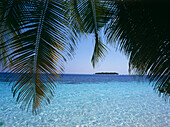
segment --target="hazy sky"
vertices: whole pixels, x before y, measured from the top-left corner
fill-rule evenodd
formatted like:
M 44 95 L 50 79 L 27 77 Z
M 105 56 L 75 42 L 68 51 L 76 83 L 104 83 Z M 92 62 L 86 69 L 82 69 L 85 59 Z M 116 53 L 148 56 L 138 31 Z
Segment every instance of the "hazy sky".
M 95 42 L 92 36 L 93 35 L 90 35 L 86 37 L 83 36 L 80 41 L 78 45 L 76 51 L 75 49 L 75 54 L 72 60 L 68 61 L 65 65 L 65 72 L 63 73 L 76 74 L 92 74 L 96 72 L 117 72 L 120 74 L 128 74 L 128 61 L 127 57 L 118 51 L 115 50 L 114 46 L 107 46 L 111 49 L 106 54 L 104 59 L 97 64 L 95 68 L 93 68 L 91 62 L 91 58 L 93 53 L 94 47 L 94 42 Z

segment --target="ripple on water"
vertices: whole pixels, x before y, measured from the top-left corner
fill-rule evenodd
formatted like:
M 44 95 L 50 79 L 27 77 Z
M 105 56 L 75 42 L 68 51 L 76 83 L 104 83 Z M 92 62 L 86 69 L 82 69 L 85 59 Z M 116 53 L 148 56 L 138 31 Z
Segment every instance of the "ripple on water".
M 58 88 L 55 96 L 52 101 L 52 104 L 45 106 L 42 112 L 37 116 L 32 116 L 30 111 L 27 113 L 19 109 L 19 105 L 16 105 L 15 101 L 13 100 L 8 87 L 3 87 L 3 91 L 0 83 L 0 101 L 0 126 L 10 127 L 27 126 L 54 126 L 61 127 L 59 126 L 70 127 L 97 127 L 95 126 L 104 127 L 121 127 L 131 127 L 135 126 L 148 127 L 166 127 L 170 126 L 170 107 L 169 103 L 164 103 L 164 101 L 155 94 L 152 89 L 147 83 L 129 82 L 109 82 L 107 83 L 97 83 L 71 84 L 64 84 Z

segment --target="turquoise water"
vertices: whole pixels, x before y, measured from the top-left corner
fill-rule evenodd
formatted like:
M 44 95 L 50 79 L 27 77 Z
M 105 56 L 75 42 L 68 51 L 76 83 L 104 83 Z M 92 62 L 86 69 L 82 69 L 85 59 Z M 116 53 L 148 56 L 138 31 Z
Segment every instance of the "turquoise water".
M 47 106 L 44 106 L 40 114 L 36 116 L 34 116 L 29 112 L 22 111 L 19 106 L 12 97 L 10 90 L 7 82 L 0 82 L 0 126 L 9 127 L 75 127 L 166 127 L 170 126 L 170 102 L 167 103 L 154 92 L 152 88 L 147 81 L 140 81 L 129 76 L 113 76 L 79 75 L 65 75 L 61 84 L 57 87 L 55 96 L 52 100 L 51 104 Z

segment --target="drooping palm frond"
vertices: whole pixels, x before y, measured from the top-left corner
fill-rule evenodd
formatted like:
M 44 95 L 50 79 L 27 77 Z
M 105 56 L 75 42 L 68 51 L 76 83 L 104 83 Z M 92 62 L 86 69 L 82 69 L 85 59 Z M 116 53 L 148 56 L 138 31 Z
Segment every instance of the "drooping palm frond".
M 17 100 L 21 105 L 21 109 L 28 109 L 32 106 L 32 112 L 36 114 L 39 110 L 40 106 L 45 103 L 50 103 L 50 100 L 54 94 L 54 89 L 56 86 L 54 82 L 59 77 L 58 73 L 59 74 L 63 72 L 63 62 L 70 57 L 75 45 L 74 40 L 74 36 L 71 32 L 68 25 L 69 23 L 66 16 L 66 10 L 62 0 L 47 0 L 37 1 L 24 0 L 13 2 L 11 6 L 5 15 L 6 15 L 1 24 L 1 28 L 3 27 L 1 33 L 2 37 L 11 34 L 11 36 L 7 38 L 1 43 L 0 48 L 6 48 L 7 53 L 2 60 L 6 58 L 10 58 L 13 62 L 8 62 L 5 68 L 8 68 L 8 72 L 15 73 L 12 77 L 12 89 L 14 97 L 17 96 Z M 12 17 L 16 20 L 17 24 L 12 21 L 7 21 Z M 12 0 L 6 0 L 7 3 Z M 1 54 L 5 54 L 4 50 Z M 16 35 L 16 30 L 18 32 Z M 3 15 L 2 12 L 0 15 Z
M 91 60 L 93 65 L 94 68 L 95 66 L 95 65 L 99 60 L 99 59 L 103 57 L 105 52 L 107 51 L 107 49 L 106 45 L 102 43 L 100 37 L 99 32 L 101 29 L 109 20 L 111 18 L 107 17 L 107 15 L 109 12 L 107 6 L 106 8 L 106 3 L 105 1 L 97 0 L 72 0 L 74 1 L 69 1 L 70 7 L 73 10 L 70 10 L 70 14 L 72 21 L 72 27 L 76 29 L 74 30 L 77 32 L 82 31 L 80 32 L 91 33 L 95 35 L 95 45 L 93 55 Z
M 67 0 L 69 1 L 65 1 L 65 4 L 68 9 L 67 8 L 67 12 L 66 14 L 70 19 L 69 18 L 70 24 L 70 26 L 75 34 L 79 34 L 84 33 L 85 29 L 84 31 L 83 23 L 81 17 L 79 13 L 80 9 L 79 7 L 80 1 L 78 0 Z
M 130 60 L 129 62 L 131 71 L 134 71 L 140 74 L 147 74 L 150 81 L 154 81 L 154 87 L 159 93 L 163 93 L 164 96 L 169 97 L 170 93 L 170 67 L 169 69 L 170 62 L 169 58 L 170 54 L 169 50 L 170 44 L 170 27 L 169 23 L 170 21 L 167 15 L 167 13 L 170 7 L 170 4 L 164 1 L 160 2 L 156 1 L 137 1 L 131 2 L 124 0 L 126 1 L 117 1 L 112 5 L 114 9 L 113 17 L 106 30 L 106 34 L 108 39 L 111 43 L 115 40 L 117 41 L 117 44 L 121 51 L 125 52 L 126 55 L 129 56 Z
M 7 53 L 7 48 L 5 47 L 3 47 L 3 43 L 5 40 L 11 38 L 9 37 L 15 35 L 20 31 L 15 31 L 17 25 L 15 24 L 18 24 L 17 19 L 15 19 L 14 15 L 11 14 L 15 12 L 15 16 L 17 13 L 17 12 L 14 7 L 13 9 L 12 6 L 14 5 L 12 0 L 11 1 L 5 0 L 1 0 L 0 3 L 0 30 L 1 34 L 0 39 L 0 44 L 2 44 L 2 48 L 0 48 L 0 59 L 2 59 L 0 64 L 1 64 L 3 68 L 7 63 L 8 62 L 10 61 L 11 63 L 10 59 L 5 57 L 5 55 L 7 55 L 8 51 Z M 14 33 L 8 32 L 11 30 L 16 32 L 12 32 Z M 9 25 L 12 21 L 13 23 L 13 25 Z M 7 16 L 10 15 L 12 16 Z

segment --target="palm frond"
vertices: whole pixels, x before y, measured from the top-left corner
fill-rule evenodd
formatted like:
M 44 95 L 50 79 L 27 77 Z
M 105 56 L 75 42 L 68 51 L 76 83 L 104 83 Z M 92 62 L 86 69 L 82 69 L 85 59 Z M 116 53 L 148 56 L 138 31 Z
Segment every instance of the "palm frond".
M 56 86 L 55 81 L 59 78 L 59 74 L 63 73 L 63 62 L 69 59 L 75 46 L 75 42 L 74 36 L 71 32 L 68 25 L 69 23 L 66 16 L 66 10 L 62 0 L 49 0 L 35 1 L 21 0 L 23 1 L 16 2 L 11 6 L 11 10 L 15 8 L 19 16 L 12 13 L 12 16 L 17 19 L 17 24 L 7 21 L 9 14 L 4 21 L 8 23 L 6 28 L 3 29 L 3 31 L 8 31 L 12 36 L 8 38 L 0 45 L 1 49 L 6 48 L 9 53 L 2 58 L 10 58 L 12 61 L 12 63 L 8 62 L 5 68 L 8 68 L 8 72 L 16 74 L 10 78 L 12 78 L 12 91 L 15 98 L 16 96 L 17 102 L 21 103 L 21 109 L 28 109 L 31 107 L 33 113 L 36 114 L 44 103 L 48 104 L 53 96 L 54 94 L 54 89 Z M 20 32 L 16 35 L 12 34 L 18 30 Z M 1 32 L 2 36 L 7 35 L 5 32 Z M 13 29 L 9 28 L 14 25 Z
M 0 3 L 1 7 L 0 5 L 0 33 L 1 31 L 0 39 L 0 43 L 2 46 L 2 48 L 0 48 L 0 55 L 1 63 L 0 63 L 2 66 L 3 68 L 7 63 L 7 62 L 11 61 L 10 59 L 5 57 L 5 54 L 6 56 L 8 52 L 7 51 L 7 47 L 6 49 L 3 45 L 4 40 L 8 39 L 10 35 L 11 37 L 13 34 L 16 34 L 17 31 L 14 33 L 13 32 L 11 36 L 11 32 L 9 35 L 9 28 L 15 29 L 10 25 L 7 23 L 11 22 L 11 18 L 12 19 L 14 24 L 16 23 L 16 21 L 13 16 L 9 17 L 8 14 L 9 16 L 12 12 L 11 13 L 11 8 L 13 4 L 13 1 L 1 0 Z M 8 17 L 10 18 L 7 18 Z
M 105 1 L 93 0 L 74 0 L 70 2 L 70 8 L 71 6 L 72 10 L 70 10 L 70 15 L 73 22 L 72 23 L 72 27 L 76 29 L 75 31 L 77 32 L 82 31 L 80 32 L 91 33 L 95 35 L 95 43 L 94 52 L 91 60 L 94 68 L 95 66 L 95 65 L 99 60 L 100 58 L 104 57 L 104 52 L 108 51 L 106 45 L 101 42 L 99 32 L 104 25 L 109 21 L 109 17 L 107 17 L 108 9 L 106 6 L 106 2 Z
M 154 81 L 154 86 L 155 90 L 161 94 L 162 92 L 164 96 L 169 97 L 170 93 L 170 84 L 169 86 L 170 78 L 170 71 L 169 67 L 170 59 L 169 61 L 170 33 L 170 28 L 169 24 L 170 20 L 168 19 L 166 14 L 170 5 L 166 2 L 161 2 L 155 1 L 157 2 L 150 1 L 146 2 L 142 1 L 135 2 L 121 1 L 117 1 L 111 6 L 116 7 L 113 13 L 113 17 L 106 30 L 106 34 L 108 38 L 108 40 L 112 43 L 115 39 L 120 50 L 124 52 L 130 59 L 129 63 L 131 72 L 132 70 L 140 74 L 147 74 L 150 81 Z

